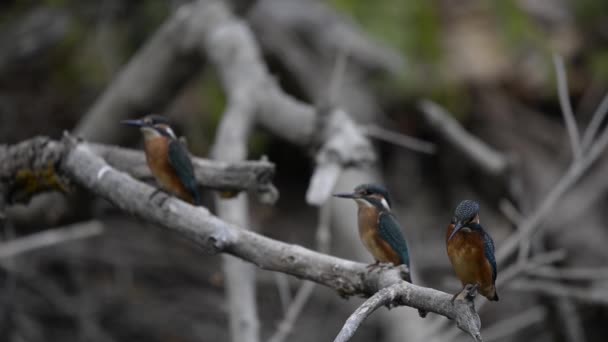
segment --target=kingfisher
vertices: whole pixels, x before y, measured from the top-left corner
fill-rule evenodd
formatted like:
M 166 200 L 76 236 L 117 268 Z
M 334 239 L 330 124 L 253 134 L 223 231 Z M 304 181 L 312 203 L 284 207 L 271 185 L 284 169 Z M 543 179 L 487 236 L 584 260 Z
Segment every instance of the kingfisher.
M 201 199 L 190 155 L 184 143 L 177 138 L 169 123 L 168 119 L 162 116 L 153 114 L 134 120 L 125 120 L 120 123 L 132 126 L 139 127 L 144 137 L 144 147 L 147 164 L 155 180 L 162 190 L 174 195 L 183 200 L 195 205 L 201 205 Z M 151 198 L 159 191 L 158 190 L 152 194 Z
M 491 237 L 483 228 L 480 223 L 479 213 L 480 207 L 476 201 L 470 200 L 463 200 L 456 208 L 450 224 L 447 229 L 446 240 L 447 253 L 456 274 L 464 287 L 468 284 L 474 285 L 481 294 L 491 301 L 498 301 L 499 299 L 495 285 L 497 274 L 496 260 L 494 255 L 495 249 L 494 243 Z
M 335 197 L 354 199 L 358 206 L 358 227 L 360 239 L 365 247 L 372 255 L 377 262 L 367 267 L 375 267 L 382 264 L 405 265 L 409 268 L 410 261 L 407 244 L 402 232 L 401 226 L 397 219 L 391 211 L 391 200 L 388 192 L 384 187 L 374 184 L 363 184 L 356 187 L 352 193 L 342 193 L 334 194 Z M 411 276 L 411 272 L 408 272 L 406 281 L 412 283 Z M 426 317 L 426 311 L 419 310 L 420 317 Z

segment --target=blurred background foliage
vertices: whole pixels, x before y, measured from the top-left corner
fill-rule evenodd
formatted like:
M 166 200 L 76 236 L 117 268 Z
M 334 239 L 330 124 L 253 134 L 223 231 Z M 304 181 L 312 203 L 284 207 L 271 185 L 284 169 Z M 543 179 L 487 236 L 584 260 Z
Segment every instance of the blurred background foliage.
M 541 1 L 511 0 L 488 1 L 468 0 L 455 2 L 442 0 L 419 1 L 383 0 L 374 1 L 328 0 L 332 5 L 379 40 L 397 49 L 406 59 L 407 64 L 401 73 L 370 81 L 388 102 L 403 106 L 421 97 L 431 98 L 451 108 L 454 114 L 464 120 L 472 108 L 472 88 L 490 86 L 508 87 L 534 93 L 535 100 L 555 101 L 550 53 L 557 50 L 571 62 L 571 86 L 574 95 L 580 95 L 589 81 L 604 82 L 608 79 L 607 13 L 608 2 L 593 0 L 574 1 L 558 0 Z M 140 0 L 136 1 L 14 0 L 0 3 L 0 26 L 3 33 L 0 39 L 0 94 L 4 94 L 0 114 L 22 112 L 25 119 L 41 113 L 61 115 L 58 127 L 48 127 L 53 134 L 76 120 L 129 58 L 162 23 L 165 18 L 183 1 Z M 210 113 L 202 131 L 194 131 L 210 138 L 225 102 L 215 76 L 205 75 L 197 79 L 199 91 L 191 99 L 202 96 L 195 109 Z M 17 137 L 7 132 L 7 139 L 12 142 L 42 131 L 34 125 Z M 33 38 L 37 30 L 49 30 L 47 36 L 39 39 Z M 33 95 L 43 106 L 28 106 Z M 194 149 L 208 145 L 209 141 L 197 141 Z M 187 134 L 193 138 L 200 134 Z
M 434 0 L 424 1 L 390 0 L 327 0 L 339 13 L 381 42 L 399 51 L 406 63 L 400 72 L 387 75 L 378 73 L 358 79 L 377 97 L 381 113 L 393 121 L 392 130 L 427 138 L 432 135 L 418 122 L 416 102 L 427 97 L 445 106 L 469 129 L 493 146 L 512 152 L 532 151 L 528 160 L 550 163 L 566 158 L 563 140 L 554 132 L 562 125 L 551 58 L 554 51 L 565 57 L 568 69 L 570 92 L 580 123 L 585 124 L 608 86 L 608 0 Z M 46 315 L 59 339 L 73 336 L 75 322 L 66 320 L 60 302 L 48 307 L 55 293 L 39 295 L 40 282 L 60 283 L 70 295 L 69 303 L 99 300 L 99 321 L 120 340 L 156 338 L 160 341 L 183 341 L 175 336 L 192 328 L 193 321 L 209 340 L 226 340 L 227 323 L 222 302 L 222 276 L 218 266 L 220 257 L 205 258 L 205 268 L 198 252 L 139 221 L 127 220 L 105 203 L 98 202 L 75 216 L 109 217 L 111 230 L 99 241 L 36 254 L 21 261 L 22 269 L 33 270 L 35 277 L 18 280 L 25 290 L 15 292 L 29 300 L 11 304 L 34 317 Z M 40 134 L 58 137 L 63 130 L 74 127 L 125 64 L 177 8 L 188 0 L 0 0 L 0 143 L 14 143 Z M 388 144 L 378 144 L 387 182 L 396 184 L 394 196 L 408 215 L 419 215 L 411 220 L 435 227 L 438 219 L 425 205 L 449 207 L 457 194 L 470 193 L 485 199 L 502 196 L 490 180 L 479 180 L 479 171 L 464 167 L 454 170 L 461 158 L 446 147 L 440 158 L 408 154 Z M 255 221 L 268 236 L 312 247 L 313 241 L 309 228 L 315 225 L 315 212 L 303 202 L 312 163 L 311 158 L 257 129 L 250 143 L 250 159 L 266 154 L 279 166 L 275 184 L 283 190 L 281 200 L 274 208 L 254 203 Z M 157 109 L 172 118 L 194 155 L 207 156 L 227 100 L 213 67 L 204 67 L 166 108 Z M 331 335 L 350 311 L 326 299 L 336 297 L 332 292 L 314 298 L 309 315 L 303 315 L 299 328 Z M 276 56 L 265 56 L 270 70 L 293 96 L 314 103 Z M 260 303 L 272 307 L 260 311 L 264 322 L 275 322 L 281 314 L 274 292 L 259 291 Z M 420 270 L 431 285 L 441 284 L 447 262 Z M 538 168 L 530 172 L 542 180 L 527 194 L 533 200 L 557 168 L 548 171 Z M 275 289 L 272 275 L 260 271 L 260 287 Z M 496 241 L 510 233 L 511 225 L 495 225 Z M 14 314 L 18 331 L 27 331 L 37 320 L 19 321 Z M 157 324 L 167 318 L 166 306 L 174 306 L 176 314 L 169 323 Z M 421 230 L 418 237 L 436 240 L 436 230 Z M 429 245 L 430 261 L 444 246 Z M 376 335 L 368 331 L 359 336 L 363 341 Z M 604 318 L 592 312 L 588 313 L 589 320 Z M 0 318 L 0 341 L 6 327 Z M 589 325 L 601 332 L 605 326 Z M 32 223 L 30 229 L 44 229 Z M 17 227 L 18 236 L 26 231 Z M 483 217 L 497 217 L 496 212 Z

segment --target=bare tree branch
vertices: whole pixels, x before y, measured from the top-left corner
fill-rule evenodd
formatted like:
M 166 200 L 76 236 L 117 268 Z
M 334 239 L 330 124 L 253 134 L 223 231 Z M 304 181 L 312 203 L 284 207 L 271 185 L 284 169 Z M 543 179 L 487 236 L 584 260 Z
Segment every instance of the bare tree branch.
M 590 304 L 608 306 L 608 291 L 604 288 L 597 288 L 574 286 L 566 285 L 552 281 L 522 279 L 509 284 L 509 289 L 517 291 L 534 292 L 560 298 L 566 298 Z
M 533 276 L 547 279 L 560 280 L 586 281 L 601 280 L 608 279 L 608 268 L 604 267 L 590 268 L 578 267 L 566 268 L 562 268 L 546 266 L 529 271 L 529 275 L 533 275 Z
M 103 233 L 103 225 L 97 221 L 91 221 L 89 222 L 83 222 L 60 228 L 57 228 L 32 234 L 2 243 L 0 243 L 0 259 L 8 258 L 34 250 L 72 241 L 92 237 Z
M 601 102 L 594 113 L 590 122 L 584 133 L 581 143 L 581 147 L 582 151 L 586 151 L 589 147 L 598 131 L 608 112 L 608 92 L 603 98 Z
M 499 263 L 503 263 L 509 255 L 516 250 L 520 242 L 524 239 L 528 239 L 534 232 L 540 228 L 542 221 L 555 205 L 563 196 L 580 178 L 594 163 L 606 148 L 608 144 L 608 129 L 605 129 L 602 133 L 589 149 L 580 159 L 576 159 L 557 183 L 544 198 L 535 210 L 523 220 L 521 222 L 516 233 L 508 237 L 501 245 L 496 254 Z
M 436 152 L 436 148 L 435 144 L 410 136 L 392 131 L 373 124 L 363 125 L 362 128 L 366 135 L 373 138 L 391 143 L 395 145 L 403 147 L 410 150 L 427 154 L 433 154 Z
M 470 160 L 481 168 L 487 173 L 494 176 L 503 176 L 507 173 L 509 166 L 508 159 L 500 152 L 496 151 L 477 138 L 466 132 L 456 120 L 440 106 L 430 101 L 427 100 L 420 102 L 419 107 L 430 126 L 436 131 L 438 136 L 447 141 L 466 156 Z
M 581 156 L 581 147 L 580 137 L 569 96 L 567 77 L 565 65 L 562 57 L 554 53 L 553 58 L 554 66 L 555 66 L 558 88 L 559 101 L 569 137 L 570 139 L 570 143 L 573 155 L 573 159 L 578 160 Z
M 292 302 L 291 302 L 283 320 L 279 324 L 277 331 L 271 337 L 268 341 L 271 342 L 282 342 L 288 337 L 292 330 L 296 321 L 313 292 L 316 286 L 316 283 L 304 281 L 296 293 Z
M 310 296 L 312 295 L 317 283 L 304 281 L 299 288 L 293 301 L 289 306 L 284 318 L 279 324 L 277 330 L 268 341 L 271 342 L 282 342 L 289 336 L 297 319 L 301 313 Z M 319 208 L 319 222 L 316 234 L 317 250 L 322 253 L 329 253 L 330 223 L 331 225 L 331 206 L 330 202 L 328 202 Z
M 212 215 L 204 207 L 194 207 L 187 203 L 172 197 L 167 198 L 160 207 L 156 203 L 146 200 L 154 189 L 143 183 L 136 181 L 126 174 L 114 169 L 97 156 L 86 143 L 79 143 L 68 137 L 60 143 L 49 143 L 47 148 L 63 151 L 60 169 L 69 177 L 85 188 L 113 203 L 119 208 L 166 228 L 174 232 L 210 253 L 224 252 L 236 256 L 252 263 L 261 268 L 290 274 L 300 278 L 310 280 L 334 289 L 345 296 L 360 295 L 369 296 L 381 289 L 396 283 L 402 283 L 403 292 L 400 304 L 409 306 L 446 316 L 464 324 L 479 319 L 472 305 L 464 307 L 453 305 L 449 294 L 403 282 L 403 269 L 395 268 L 378 272 L 367 272 L 366 265 L 315 252 L 296 245 L 291 245 L 267 238 L 250 231 L 239 228 Z M 472 325 L 460 325 L 460 329 L 465 329 L 469 333 L 477 334 Z M 62 148 L 57 149 L 57 145 L 67 145 Z
M 579 313 L 573 300 L 569 298 L 560 298 L 556 304 L 561 323 L 561 327 L 567 340 L 570 341 L 585 342 L 586 340 L 584 330 L 583 322 Z
M 233 25 L 226 27 L 220 26 L 214 27 L 207 37 L 206 43 L 208 56 L 216 66 L 220 66 L 223 60 L 229 58 L 233 61 L 235 68 L 219 68 L 222 81 L 229 98 L 229 102 L 217 132 L 212 152 L 214 158 L 223 161 L 235 162 L 247 159 L 248 143 L 254 120 L 255 109 L 254 94 L 256 85 L 263 81 L 263 75 L 257 75 L 241 79 L 242 75 L 248 71 L 240 68 L 255 63 L 260 58 L 256 46 L 251 43 L 252 39 L 248 35 L 248 30 L 237 20 Z M 255 267 L 229 255 L 223 255 L 224 271 L 226 278 L 227 295 L 230 311 L 230 328 L 232 341 L 239 342 L 259 342 L 259 320 L 257 312 L 255 273 Z M 250 226 L 249 219 L 249 204 L 248 199 L 244 194 L 230 200 L 222 200 L 218 195 L 215 200 L 218 217 L 245 229 Z M 246 49 L 228 49 L 229 45 L 222 42 L 226 39 L 232 39 L 234 45 L 249 44 Z
M 57 175 L 56 166 L 61 160 L 64 147 L 45 137 L 37 137 L 12 146 L 0 145 L 0 160 L 4 161 L 0 167 L 0 178 L 8 181 L 0 183 L 0 198 L 7 201 L 8 203 L 26 201 L 34 194 L 42 191 L 55 190 L 65 190 L 64 181 Z M 240 191 L 255 191 L 263 200 L 273 202 L 277 199 L 276 190 L 271 182 L 274 175 L 274 164 L 264 160 L 260 161 L 246 161 L 230 162 L 212 161 L 200 158 L 193 158 L 197 180 L 202 186 L 219 190 Z M 142 152 L 118 147 L 98 144 L 92 144 L 88 146 L 97 154 L 104 158 L 110 165 L 141 179 L 152 179 L 151 175 Z

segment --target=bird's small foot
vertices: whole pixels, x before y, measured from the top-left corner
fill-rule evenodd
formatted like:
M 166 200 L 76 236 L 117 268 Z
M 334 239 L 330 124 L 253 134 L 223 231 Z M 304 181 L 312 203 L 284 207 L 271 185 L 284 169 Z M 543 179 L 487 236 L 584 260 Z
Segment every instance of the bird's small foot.
M 474 300 L 477 294 L 477 290 L 479 289 L 479 284 L 477 283 L 475 284 L 466 284 L 462 290 L 454 295 L 451 300 L 452 304 L 458 297 L 458 299 L 467 300 Z
M 161 194 L 164 196 L 159 200 L 158 205 L 160 207 L 162 207 L 166 201 L 170 196 L 170 195 L 160 189 L 155 189 L 150 195 L 148 199 L 150 201 L 159 194 Z
M 377 269 L 383 270 L 395 266 L 391 263 L 381 263 L 378 261 L 374 262 L 376 263 L 370 264 L 366 266 L 369 271 L 373 271 Z
M 475 299 L 478 290 L 480 286 L 477 282 L 476 284 L 467 284 L 464 289 L 465 292 L 466 290 L 466 298 L 470 300 L 471 300 Z

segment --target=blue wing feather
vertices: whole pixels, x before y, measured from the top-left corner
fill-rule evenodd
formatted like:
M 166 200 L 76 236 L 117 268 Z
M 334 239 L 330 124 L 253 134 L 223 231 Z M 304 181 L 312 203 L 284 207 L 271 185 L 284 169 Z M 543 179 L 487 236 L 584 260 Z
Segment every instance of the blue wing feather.
M 201 201 L 192 163 L 187 149 L 183 144 L 183 143 L 177 140 L 172 140 L 169 144 L 169 162 L 185 187 L 193 197 L 195 205 L 200 205 Z
M 484 249 L 485 256 L 489 262 L 492 268 L 492 273 L 493 281 L 495 282 L 497 275 L 497 266 L 495 257 L 494 252 L 495 254 L 495 248 L 494 243 L 491 237 L 487 232 L 483 231 Z
M 410 264 L 409 255 L 406 241 L 402 233 L 400 224 L 392 213 L 384 211 L 379 214 L 379 231 L 380 235 L 400 256 L 402 263 L 406 265 L 409 270 Z M 421 309 L 418 309 L 420 317 L 426 318 L 427 312 Z M 410 272 L 405 280 L 411 283 L 413 283 L 411 276 L 411 269 Z
M 388 212 L 381 212 L 379 218 L 379 231 L 380 235 L 399 255 L 401 259 L 401 262 L 409 267 L 409 257 L 407 245 L 406 241 L 401 231 L 401 227 L 394 215 Z
M 486 258 L 490 264 L 492 268 L 492 276 L 494 283 L 497 275 L 497 266 L 495 256 L 495 248 L 493 240 L 490 235 L 486 232 L 480 224 L 472 223 L 466 226 L 480 233 L 484 243 L 484 254 Z

